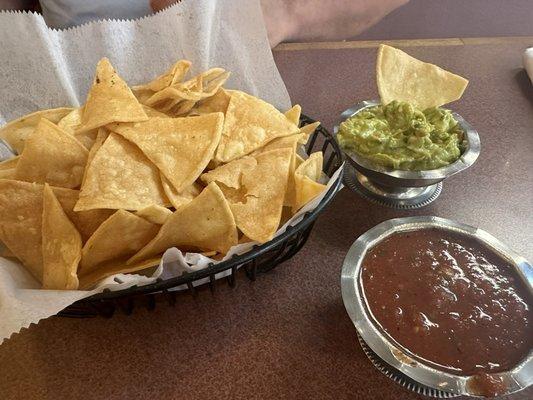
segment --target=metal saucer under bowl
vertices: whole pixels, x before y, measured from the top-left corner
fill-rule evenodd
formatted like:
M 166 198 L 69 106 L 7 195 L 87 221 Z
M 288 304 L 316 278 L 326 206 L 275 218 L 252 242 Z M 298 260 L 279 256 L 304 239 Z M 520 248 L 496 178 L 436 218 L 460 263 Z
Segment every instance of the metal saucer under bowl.
M 465 132 L 465 150 L 458 160 L 451 164 L 437 169 L 418 171 L 399 170 L 377 165 L 353 152 L 344 152 L 348 161 L 346 166 L 345 179 L 347 186 L 369 201 L 392 208 L 403 209 L 419 208 L 431 203 L 438 197 L 442 189 L 442 181 L 447 178 L 470 167 L 479 156 L 481 147 L 479 135 L 468 122 L 457 113 L 451 113 Z M 343 112 L 338 123 L 334 128 L 334 134 L 337 135 L 341 123 L 352 116 L 367 108 L 379 105 L 380 101 L 370 100 L 361 102 Z

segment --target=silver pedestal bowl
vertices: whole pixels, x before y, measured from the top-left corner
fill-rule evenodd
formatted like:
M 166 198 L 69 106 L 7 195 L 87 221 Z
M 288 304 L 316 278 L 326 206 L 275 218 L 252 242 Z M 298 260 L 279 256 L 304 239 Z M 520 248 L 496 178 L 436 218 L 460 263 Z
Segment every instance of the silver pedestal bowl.
M 465 132 L 465 149 L 461 156 L 453 163 L 437 169 L 418 171 L 398 170 L 378 165 L 353 152 L 345 152 L 347 161 L 346 183 L 349 187 L 370 201 L 394 208 L 417 208 L 427 205 L 436 199 L 442 190 L 442 181 L 447 178 L 468 168 L 475 162 L 479 155 L 481 146 L 479 136 L 469 123 L 456 112 L 451 113 Z M 367 108 L 379 105 L 379 101 L 371 100 L 359 103 L 353 107 L 346 110 L 341 114 L 338 124 L 334 128 L 334 135 L 338 133 L 340 124 L 347 119 Z

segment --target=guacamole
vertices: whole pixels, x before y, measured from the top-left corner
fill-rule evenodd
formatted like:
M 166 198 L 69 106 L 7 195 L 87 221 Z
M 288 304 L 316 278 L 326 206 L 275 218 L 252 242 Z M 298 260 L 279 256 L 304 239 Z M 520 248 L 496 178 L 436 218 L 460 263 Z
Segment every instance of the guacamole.
M 341 123 L 337 136 L 340 146 L 347 152 L 352 151 L 376 164 L 402 170 L 428 170 L 443 167 L 457 160 L 464 150 L 464 132 L 449 110 L 436 107 L 429 108 L 423 111 L 406 102 L 393 101 L 384 106 L 381 105 L 365 109 Z

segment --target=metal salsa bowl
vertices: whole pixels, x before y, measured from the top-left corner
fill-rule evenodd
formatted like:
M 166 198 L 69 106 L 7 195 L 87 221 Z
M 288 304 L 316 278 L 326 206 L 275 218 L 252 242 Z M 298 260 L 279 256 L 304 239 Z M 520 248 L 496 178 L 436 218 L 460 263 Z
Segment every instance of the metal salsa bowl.
M 362 289 L 361 267 L 366 251 L 394 233 L 431 228 L 436 228 L 460 233 L 478 241 L 505 259 L 515 268 L 517 273 L 533 294 L 533 266 L 527 261 L 490 234 L 480 229 L 446 219 L 430 216 L 391 219 L 375 226 L 357 239 L 350 248 L 344 262 L 341 278 L 342 296 L 347 311 L 360 336 L 372 351 L 389 365 L 422 385 L 441 391 L 457 395 L 479 396 L 474 376 L 461 376 L 438 370 L 423 362 L 407 349 L 397 343 L 384 331 L 379 326 L 372 316 Z M 505 391 L 502 395 L 510 394 L 526 388 L 533 384 L 533 349 L 531 349 L 528 356 L 511 370 L 489 375 L 491 377 L 502 379 Z

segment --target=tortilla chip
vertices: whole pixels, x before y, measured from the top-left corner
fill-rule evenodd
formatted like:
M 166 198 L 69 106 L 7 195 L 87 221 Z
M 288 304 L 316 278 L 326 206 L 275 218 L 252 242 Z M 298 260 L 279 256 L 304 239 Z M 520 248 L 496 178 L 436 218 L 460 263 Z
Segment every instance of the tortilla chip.
M 217 112 L 221 112 L 225 114 L 227 110 L 229 102 L 231 97 L 227 90 L 220 88 L 214 95 L 198 102 L 195 106 L 191 111 L 191 114 L 199 115 Z
M 230 73 L 221 68 L 213 68 L 196 76 L 185 82 L 176 84 L 165 88 L 157 92 L 144 103 L 170 115 L 177 116 L 182 115 L 191 110 L 198 101 L 212 96 L 216 93 L 229 77 Z
M 75 212 L 74 208 L 79 198 L 79 191 L 75 190 L 52 187 L 54 193 L 61 204 L 63 209 L 69 218 L 73 223 L 81 235 L 84 243 L 88 240 L 101 224 L 115 212 L 115 210 L 109 209 L 94 209 L 85 211 Z
M 15 175 L 16 169 L 14 168 L 10 169 L 0 169 L 0 179 L 15 179 Z
M 142 105 L 142 107 L 146 114 L 149 118 L 158 117 L 167 117 L 169 116 L 152 108 L 148 106 L 144 105 Z
M 159 265 L 161 258 L 152 258 L 152 259 L 141 261 L 137 263 L 129 265 L 126 265 L 126 260 L 112 261 L 111 263 L 102 265 L 96 269 L 85 275 L 79 277 L 80 282 L 79 289 L 84 290 L 94 287 L 97 283 L 110 276 L 118 274 L 138 273 L 139 272 L 155 266 Z
M 30 182 L 45 183 L 60 187 L 75 188 L 81 185 L 82 180 L 88 155 L 87 149 L 77 140 L 46 119 L 41 119 L 34 132 L 27 138 L 25 148 L 17 164 L 15 173 L 16 179 Z
M 168 70 L 164 73 L 148 83 L 141 85 L 134 86 L 133 89 L 134 93 L 145 91 L 157 92 L 167 87 L 181 82 L 190 68 L 191 62 L 187 60 L 179 60 Z
M 297 104 L 290 109 L 284 113 L 284 114 L 289 121 L 298 126 L 299 126 L 301 113 L 301 106 Z
M 99 265 L 105 264 L 115 260 L 122 260 L 127 259 L 132 256 L 145 246 L 158 232 L 159 226 L 151 223 L 142 218 L 124 210 L 118 210 L 99 227 L 83 247 L 79 275 L 83 276 L 98 268 Z
M 233 213 L 238 227 L 250 239 L 263 243 L 271 240 L 273 236 L 279 227 L 285 194 L 287 188 L 290 163 L 293 152 L 288 148 L 269 151 L 256 156 L 257 166 L 252 170 L 242 175 L 242 184 L 247 190 L 245 201 L 231 204 L 231 209 Z
M 126 83 L 115 71 L 107 58 L 102 58 L 97 65 L 95 79 L 87 97 L 87 100 L 84 106 L 81 120 L 82 126 L 78 131 L 88 131 L 108 124 L 114 122 L 129 122 L 144 121 L 148 118 L 141 105 L 135 97 Z
M 12 253 L 16 256 L 38 281 L 42 282 L 43 271 L 42 240 L 41 234 L 42 230 L 43 190 L 42 185 L 18 181 L 1 179 L 0 184 L 0 239 Z
M 43 273 L 43 280 L 42 278 L 43 289 L 52 289 L 59 290 L 68 289 L 72 290 L 78 288 L 77 268 L 81 258 L 82 243 L 80 234 L 65 213 L 51 188 L 46 184 L 44 188 L 43 200 L 42 233 Z
M 206 185 L 212 182 L 216 182 L 219 184 L 223 184 L 227 187 L 235 189 L 241 189 L 242 174 L 256 167 L 257 161 L 253 156 L 247 156 L 223 165 L 208 172 L 201 175 L 201 179 Z
M 102 208 L 113 209 L 139 210 L 153 204 L 169 204 L 161 184 L 158 169 L 144 155 L 136 146 L 119 135 L 111 133 L 94 156 L 94 157 L 86 172 L 85 180 L 81 189 L 75 211 L 79 211 Z
M 211 159 L 220 139 L 224 118 L 222 113 L 214 113 L 196 117 L 174 118 L 152 118 L 148 121 L 134 124 L 113 124 L 108 127 L 138 146 L 142 151 L 159 169 L 162 173 L 172 184 L 177 191 L 181 192 L 195 181 L 206 167 Z
M 292 150 L 292 155 L 289 167 L 289 176 L 284 201 L 284 206 L 288 206 L 291 207 L 294 203 L 295 193 L 294 178 L 294 174 L 296 167 L 296 152 L 298 144 L 300 143 L 304 134 L 296 134 L 275 139 L 270 142 L 261 149 L 253 153 L 261 153 L 272 150 L 284 148 L 288 148 Z
M 0 171 L 3 170 L 7 170 L 14 169 L 16 166 L 20 157 L 21 156 L 17 156 L 0 162 Z
M 303 134 L 300 139 L 298 143 L 303 144 L 305 145 L 308 141 L 310 137 L 320 125 L 320 124 L 319 120 L 310 124 L 304 126 L 300 128 L 300 132 Z
M 165 193 L 169 199 L 171 204 L 176 210 L 182 206 L 188 203 L 192 200 L 199 195 L 202 190 L 202 186 L 196 183 L 196 182 L 191 185 L 187 187 L 181 192 L 177 192 L 169 181 L 161 173 L 161 179 L 163 188 Z
M 155 238 L 138 253 L 129 260 L 128 265 L 161 253 L 174 246 L 183 249 L 197 249 L 201 251 L 216 251 L 225 254 L 233 245 L 237 244 L 238 236 L 234 218 L 231 212 L 229 205 L 220 189 L 215 183 L 211 183 L 193 200 L 173 213 L 164 224 Z
M 281 148 L 242 158 L 231 162 L 201 176 L 204 182 L 217 182 L 230 203 L 238 228 L 251 239 L 262 243 L 271 239 L 279 226 L 284 199 L 288 183 L 288 176 L 293 150 L 289 148 Z
M 82 180 L 82 186 L 85 181 L 88 168 L 92 162 L 96 154 L 105 141 L 109 135 L 109 130 L 108 132 L 106 128 L 102 127 L 97 129 L 97 135 L 93 145 L 89 151 L 86 166 Z
M 427 108 L 440 106 L 460 99 L 468 83 L 464 78 L 449 72 L 435 65 L 423 62 L 398 49 L 382 44 L 378 49 L 376 72 L 378 89 L 382 104 L 386 105 L 394 100 L 409 102 L 423 110 Z
M 83 111 L 83 107 L 81 107 L 73 110 L 68 114 L 61 119 L 57 124 L 59 128 L 72 135 L 84 145 L 88 150 L 91 149 L 95 141 L 97 134 L 97 129 L 86 131 L 80 131 L 81 125 L 81 120 Z
M 284 115 L 271 105 L 255 97 L 239 91 L 233 91 L 228 106 L 221 139 L 216 153 L 215 160 L 222 162 L 228 162 L 250 153 L 276 138 L 293 134 L 298 133 L 298 126 L 289 121 Z
M 295 183 L 295 200 L 293 208 L 293 213 L 295 213 L 302 207 L 325 190 L 327 186 L 317 182 L 322 174 L 323 157 L 322 152 L 315 152 L 297 168 L 294 175 Z
M 54 123 L 56 123 L 67 114 L 73 110 L 72 108 L 56 108 L 54 109 L 42 110 L 24 116 L 16 120 L 10 122 L 0 129 L 0 139 L 4 140 L 19 154 L 21 154 L 24 148 L 26 138 L 31 135 L 41 118 L 45 118 Z
M 135 215 L 142 218 L 151 223 L 159 225 L 163 225 L 169 217 L 173 212 L 169 209 L 165 207 L 158 205 L 152 205 L 140 210 L 135 212 Z

